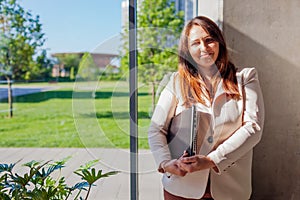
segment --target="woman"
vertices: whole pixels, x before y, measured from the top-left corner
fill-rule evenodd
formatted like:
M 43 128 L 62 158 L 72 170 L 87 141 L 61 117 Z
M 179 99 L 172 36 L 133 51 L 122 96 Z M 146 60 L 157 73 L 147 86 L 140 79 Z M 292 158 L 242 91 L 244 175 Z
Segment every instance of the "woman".
M 232 200 L 248 200 L 251 195 L 251 171 L 253 147 L 260 141 L 262 133 L 264 117 L 264 109 L 262 96 L 257 75 L 255 68 L 246 68 L 238 71 L 229 60 L 225 42 L 221 32 L 217 25 L 211 20 L 200 15 L 191 20 L 185 27 L 182 33 L 179 46 L 179 66 L 178 71 L 172 75 L 169 82 L 161 94 L 156 108 L 151 120 L 149 131 L 149 144 L 160 172 L 164 173 L 163 180 L 164 194 L 165 200 L 196 199 Z M 197 154 L 189 157 L 184 153 L 182 157 L 172 160 L 166 137 L 172 117 L 188 109 L 194 104 L 198 112 L 201 113 L 197 141 L 202 144 L 197 149 Z

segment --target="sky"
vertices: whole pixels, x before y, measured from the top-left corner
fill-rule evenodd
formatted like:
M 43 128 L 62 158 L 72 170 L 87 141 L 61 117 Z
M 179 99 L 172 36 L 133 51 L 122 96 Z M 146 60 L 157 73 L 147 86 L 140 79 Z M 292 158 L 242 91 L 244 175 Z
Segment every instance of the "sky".
M 44 46 L 50 54 L 64 52 L 76 52 L 91 51 L 108 39 L 118 35 L 121 31 L 121 4 L 122 0 L 19 0 L 20 3 L 25 10 L 30 10 L 32 14 L 40 16 L 40 21 L 42 24 L 42 30 L 45 35 L 46 41 Z

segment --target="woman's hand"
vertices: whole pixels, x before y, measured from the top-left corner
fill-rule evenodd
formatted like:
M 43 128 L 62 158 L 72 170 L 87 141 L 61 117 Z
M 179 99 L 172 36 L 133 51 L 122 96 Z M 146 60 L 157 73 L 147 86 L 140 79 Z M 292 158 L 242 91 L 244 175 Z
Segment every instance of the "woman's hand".
M 189 173 L 201 170 L 212 168 L 216 167 L 213 161 L 208 157 L 201 155 L 195 155 L 188 157 L 184 156 L 179 159 L 178 165 L 180 169 L 185 171 Z M 185 153 L 184 155 L 186 155 Z
M 180 163 L 181 162 L 177 159 L 172 159 L 174 160 L 170 160 L 163 163 L 163 167 L 165 171 L 165 172 L 169 172 L 169 173 L 180 176 L 185 176 L 187 172 L 187 171 L 184 170 L 179 167 Z

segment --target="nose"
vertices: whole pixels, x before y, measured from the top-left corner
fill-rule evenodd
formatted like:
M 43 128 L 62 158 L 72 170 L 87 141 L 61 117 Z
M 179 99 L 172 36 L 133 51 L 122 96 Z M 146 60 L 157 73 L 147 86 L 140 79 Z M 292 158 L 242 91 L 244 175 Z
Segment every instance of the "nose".
M 200 51 L 205 51 L 207 48 L 207 46 L 204 41 L 201 41 L 199 47 Z

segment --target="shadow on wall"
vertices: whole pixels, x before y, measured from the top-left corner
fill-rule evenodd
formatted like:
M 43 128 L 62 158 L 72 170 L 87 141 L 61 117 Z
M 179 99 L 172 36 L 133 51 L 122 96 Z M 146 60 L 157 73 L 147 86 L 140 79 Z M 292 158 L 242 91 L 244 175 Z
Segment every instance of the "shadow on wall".
M 258 71 L 259 78 L 263 93 L 266 111 L 264 132 L 262 140 L 256 147 L 254 151 L 253 170 L 253 191 L 252 200 L 280 200 L 285 199 L 289 200 L 300 199 L 300 104 L 300 66 L 297 66 L 277 53 L 260 44 L 231 26 L 224 23 L 224 32 L 229 49 L 232 49 L 230 57 L 237 66 L 250 67 L 254 66 Z M 289 56 L 287 51 L 285 57 Z

